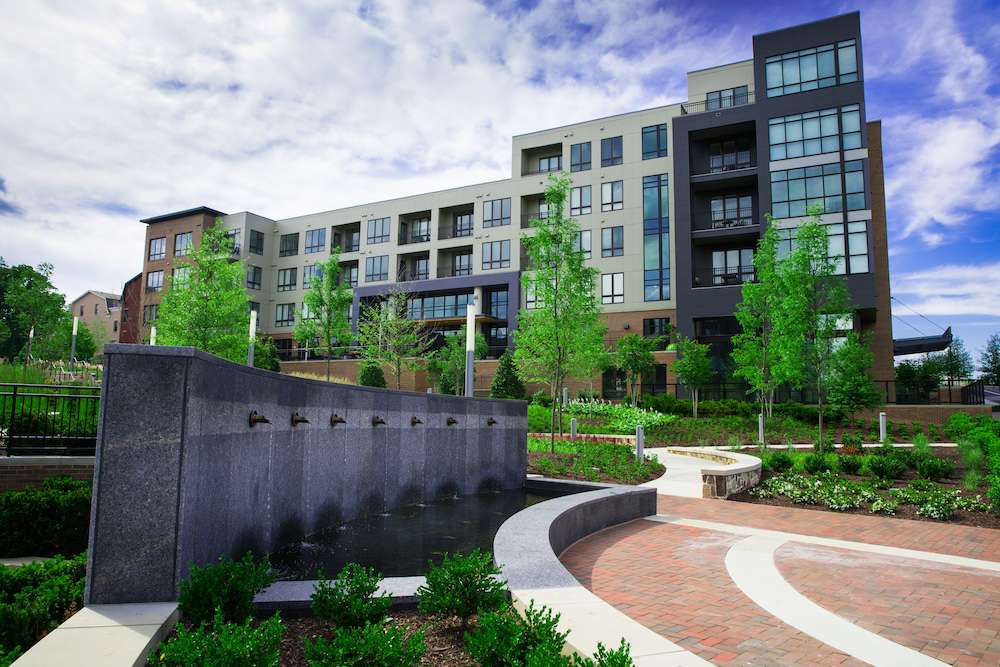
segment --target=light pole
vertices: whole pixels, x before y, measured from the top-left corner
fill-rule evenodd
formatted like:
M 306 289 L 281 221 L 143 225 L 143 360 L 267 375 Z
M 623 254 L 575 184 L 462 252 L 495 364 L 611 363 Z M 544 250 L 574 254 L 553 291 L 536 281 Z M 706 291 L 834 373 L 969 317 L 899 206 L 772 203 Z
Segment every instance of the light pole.
M 70 373 L 74 372 L 75 368 L 75 355 L 78 330 L 79 318 L 74 315 L 73 322 L 71 344 L 70 367 Z
M 247 364 L 248 366 L 253 367 L 254 363 L 255 332 L 257 323 L 257 313 L 255 310 L 251 310 L 250 316 L 249 333 L 249 344 Z
M 475 322 L 476 306 L 472 304 L 467 305 L 466 326 L 466 355 L 465 378 L 465 394 L 468 398 L 473 396 L 474 369 L 475 331 Z
M 155 347 L 156 343 L 156 327 L 154 324 L 152 327 L 151 325 L 150 338 L 150 345 Z

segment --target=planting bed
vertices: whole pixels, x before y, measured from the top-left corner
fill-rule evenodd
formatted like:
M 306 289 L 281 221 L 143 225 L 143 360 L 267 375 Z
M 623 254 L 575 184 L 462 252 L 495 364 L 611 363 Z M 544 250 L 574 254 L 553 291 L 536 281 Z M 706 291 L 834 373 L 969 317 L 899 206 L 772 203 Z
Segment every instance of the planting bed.
M 633 447 L 616 443 L 600 443 L 581 441 L 556 440 L 555 453 L 550 452 L 550 442 L 545 438 L 528 438 L 528 472 L 554 478 L 624 484 L 639 484 L 660 477 L 665 470 L 664 466 L 647 456 L 641 464 L 635 460 Z

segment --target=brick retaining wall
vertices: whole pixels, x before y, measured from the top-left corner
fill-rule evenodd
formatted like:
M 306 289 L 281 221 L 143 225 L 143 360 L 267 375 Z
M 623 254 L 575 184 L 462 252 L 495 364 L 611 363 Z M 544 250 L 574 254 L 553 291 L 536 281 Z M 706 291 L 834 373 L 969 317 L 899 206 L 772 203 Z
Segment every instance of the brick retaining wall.
M 12 457 L 0 457 L 0 492 L 40 486 L 45 479 L 56 476 L 66 475 L 79 480 L 92 480 L 94 472 L 94 456 L 79 456 L 75 457 L 53 456 L 16 456 Z
M 991 405 L 968 405 L 954 404 L 952 405 L 886 405 L 878 410 L 861 412 L 857 416 L 869 420 L 878 418 L 878 412 L 884 411 L 887 415 L 887 420 L 897 422 L 916 422 L 942 424 L 946 423 L 951 414 L 962 412 L 972 415 L 991 415 Z

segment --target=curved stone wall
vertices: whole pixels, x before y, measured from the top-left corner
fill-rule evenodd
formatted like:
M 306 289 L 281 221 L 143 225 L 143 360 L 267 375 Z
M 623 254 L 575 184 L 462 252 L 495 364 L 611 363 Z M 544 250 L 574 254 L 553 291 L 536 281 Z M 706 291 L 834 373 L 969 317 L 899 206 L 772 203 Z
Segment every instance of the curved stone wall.
M 400 392 L 294 378 L 235 364 L 189 348 L 107 345 L 101 423 L 98 435 L 86 600 L 88 604 L 173 600 L 191 565 L 215 561 L 220 554 L 265 553 L 282 544 L 370 511 L 450 495 L 523 486 L 526 468 L 526 403 Z M 269 420 L 250 426 L 251 412 Z

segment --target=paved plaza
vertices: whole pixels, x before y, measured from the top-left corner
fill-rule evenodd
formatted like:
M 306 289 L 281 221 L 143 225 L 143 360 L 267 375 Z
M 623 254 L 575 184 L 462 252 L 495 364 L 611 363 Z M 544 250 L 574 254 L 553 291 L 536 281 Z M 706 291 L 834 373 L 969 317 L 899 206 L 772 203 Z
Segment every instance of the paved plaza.
M 1000 531 L 956 525 L 664 495 L 658 496 L 658 515 L 611 528 L 576 543 L 562 555 L 562 562 L 584 586 L 634 620 L 702 658 L 718 665 L 1000 665 Z

